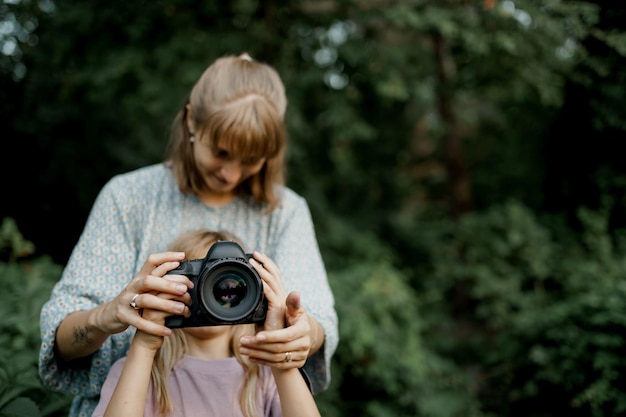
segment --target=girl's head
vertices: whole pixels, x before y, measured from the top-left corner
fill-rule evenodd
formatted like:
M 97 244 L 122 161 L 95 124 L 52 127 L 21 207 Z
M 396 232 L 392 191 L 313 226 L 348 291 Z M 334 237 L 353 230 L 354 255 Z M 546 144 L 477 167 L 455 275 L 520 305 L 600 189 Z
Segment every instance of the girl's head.
M 198 194 L 205 192 L 241 192 L 249 194 L 259 203 L 266 204 L 271 211 L 280 202 L 275 189 L 275 184 L 284 184 L 284 175 L 287 134 L 284 119 L 287 102 L 284 86 L 276 70 L 266 64 L 253 60 L 246 54 L 238 56 L 229 56 L 218 59 L 206 69 L 191 91 L 188 101 L 178 115 L 174 123 L 170 140 L 169 159 L 182 192 Z
M 206 229 L 199 229 L 184 232 L 176 237 L 170 244 L 168 249 L 174 251 L 185 252 L 185 259 L 190 260 L 204 258 L 212 245 L 218 241 L 234 241 L 243 247 L 243 245 L 235 235 L 225 231 L 217 231 Z
M 170 412 L 172 405 L 167 389 L 167 381 L 174 366 L 187 352 L 187 343 L 185 333 L 187 329 L 172 329 L 172 334 L 164 339 L 163 345 L 159 349 L 152 368 L 152 379 L 157 397 L 161 416 L 165 416 Z M 256 417 L 256 393 L 259 369 L 257 365 L 251 362 L 247 358 L 240 355 L 238 347 L 240 338 L 245 335 L 255 333 L 255 324 L 244 324 L 232 326 L 219 326 L 218 331 L 227 327 L 230 334 L 230 355 L 236 357 L 244 369 L 244 380 L 242 384 L 240 395 L 240 405 L 245 417 Z M 231 240 L 243 245 L 233 234 L 223 231 L 215 231 L 207 229 L 201 229 L 184 232 L 169 244 L 169 250 L 185 252 L 185 259 L 188 260 L 204 258 L 212 245 L 218 241 Z M 204 335 L 209 335 L 213 333 L 208 331 Z M 196 328 L 200 330 L 204 328 Z

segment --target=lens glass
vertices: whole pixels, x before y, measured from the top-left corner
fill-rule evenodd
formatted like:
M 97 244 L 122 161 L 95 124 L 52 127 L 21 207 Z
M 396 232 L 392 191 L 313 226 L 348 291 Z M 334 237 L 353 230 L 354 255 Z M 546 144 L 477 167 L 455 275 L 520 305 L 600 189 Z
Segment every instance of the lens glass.
M 213 295 L 218 304 L 224 308 L 232 308 L 237 306 L 245 297 L 247 293 L 247 288 L 246 283 L 241 276 L 231 273 L 227 273 L 220 276 L 213 287 Z
M 245 261 L 237 259 L 223 259 L 210 264 L 202 273 L 198 281 L 198 286 L 197 290 L 198 298 L 203 315 L 212 322 L 231 323 L 246 319 L 251 314 L 255 312 L 263 298 L 263 284 L 255 270 Z

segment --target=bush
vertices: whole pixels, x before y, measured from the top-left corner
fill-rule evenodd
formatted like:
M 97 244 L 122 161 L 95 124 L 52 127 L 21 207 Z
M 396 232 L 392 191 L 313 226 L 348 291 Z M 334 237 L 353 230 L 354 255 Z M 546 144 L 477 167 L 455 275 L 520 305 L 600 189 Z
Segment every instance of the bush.
M 429 417 L 478 416 L 477 403 L 469 393 L 470 382 L 455 364 L 428 349 L 423 339 L 424 319 L 420 305 L 420 298 L 409 284 L 408 274 L 394 265 L 396 254 L 382 241 L 367 231 L 351 229 L 345 224 L 339 224 L 323 236 L 327 247 L 332 249 L 325 258 L 329 269 L 329 280 L 335 296 L 339 325 L 340 343 L 333 359 L 332 380 L 330 388 L 316 397 L 322 415 L 328 417 L 351 416 L 385 416 L 404 417 L 425 416 Z
M 579 224 L 566 227 L 555 221 L 539 221 L 525 206 L 512 202 L 468 217 L 449 227 L 434 251 L 434 279 L 428 281 L 428 291 L 434 295 L 424 311 L 435 311 L 426 332 L 432 336 L 430 347 L 461 366 L 473 379 L 473 387 L 485 413 L 504 416 L 617 416 L 626 413 L 626 365 L 623 360 L 626 353 L 626 266 L 622 231 L 609 232 L 607 211 L 579 210 Z
M 3 278 L 3 290 L 0 294 L 0 369 L 0 417 L 38 417 L 67 415 L 72 398 L 50 391 L 42 385 L 38 373 L 38 358 L 40 343 L 39 315 L 42 306 L 49 296 L 53 286 L 60 277 L 62 267 L 53 263 L 48 257 L 28 258 L 35 251 L 32 243 L 23 239 L 12 219 L 5 218 L 0 229 L 0 250 L 2 257 L 0 264 L 0 274 Z

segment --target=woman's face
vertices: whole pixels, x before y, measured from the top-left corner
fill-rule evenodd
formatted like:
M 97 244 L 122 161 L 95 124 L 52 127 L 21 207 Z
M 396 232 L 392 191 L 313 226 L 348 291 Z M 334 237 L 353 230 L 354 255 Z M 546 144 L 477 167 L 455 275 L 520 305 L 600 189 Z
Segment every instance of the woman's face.
M 196 164 L 203 177 L 206 184 L 210 190 L 217 194 L 231 194 L 244 181 L 259 172 L 263 167 L 266 161 L 266 157 L 250 157 L 242 158 L 229 152 L 227 147 L 220 143 L 214 153 L 206 141 L 196 139 L 194 146 L 194 155 Z

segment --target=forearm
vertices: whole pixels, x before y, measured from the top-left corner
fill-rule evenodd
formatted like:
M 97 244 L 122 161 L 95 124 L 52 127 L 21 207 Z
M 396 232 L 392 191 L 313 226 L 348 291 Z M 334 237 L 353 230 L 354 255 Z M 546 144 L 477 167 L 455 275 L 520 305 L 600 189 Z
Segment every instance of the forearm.
M 290 417 L 294 416 L 303 417 L 321 416 L 314 399 L 302 376 L 297 368 L 283 369 L 272 367 L 272 370 L 277 387 L 284 417 Z
M 57 330 L 55 341 L 56 351 L 64 361 L 69 361 L 90 355 L 97 351 L 102 345 L 109 335 L 95 326 L 95 317 L 98 307 L 88 311 L 77 311 L 70 314 L 62 321 Z
M 134 342 L 131 346 L 119 379 L 105 412 L 105 417 L 143 416 L 150 382 L 152 365 L 156 351 L 152 349 L 149 349 Z

